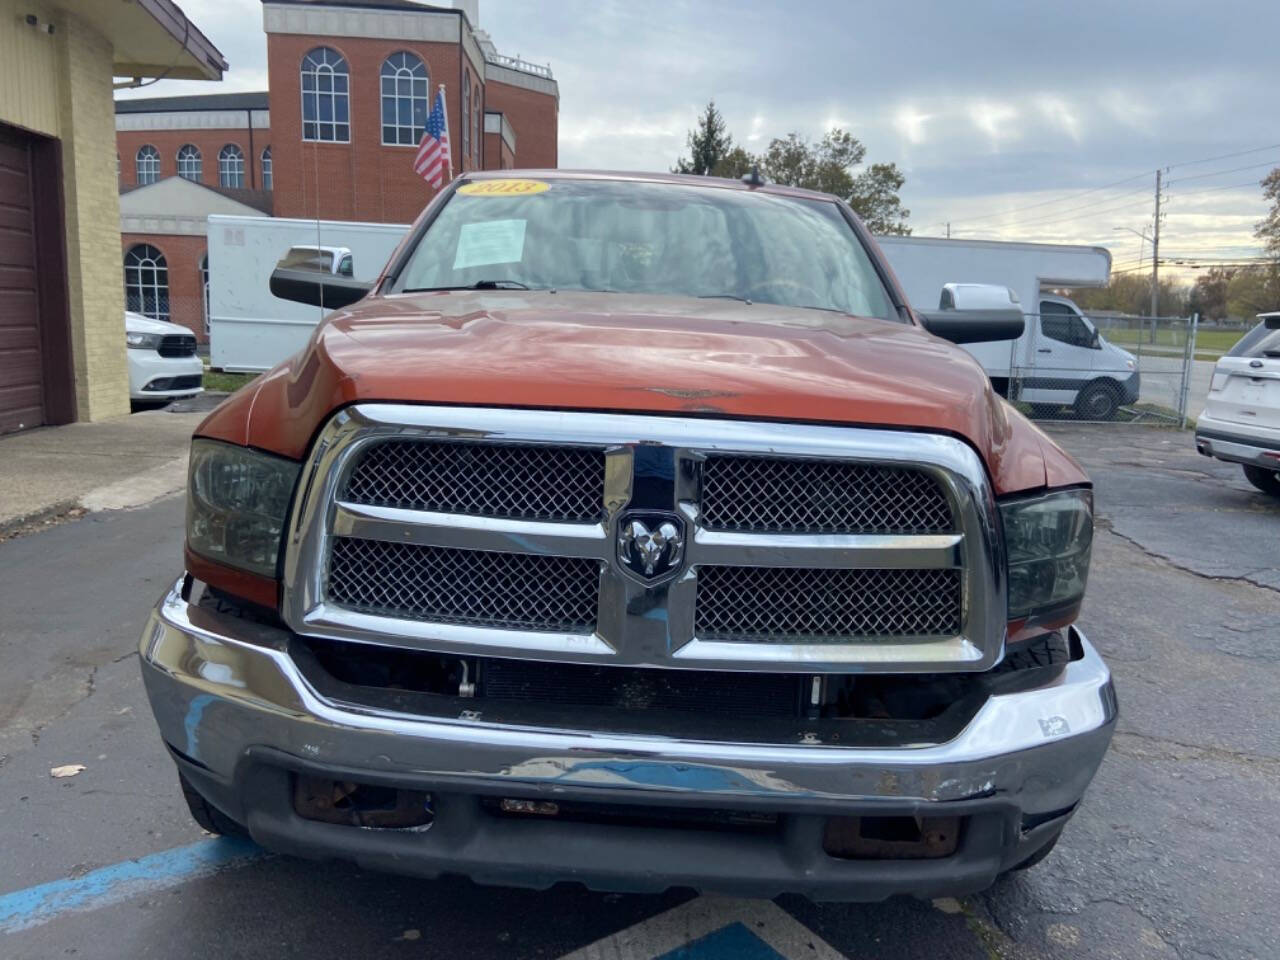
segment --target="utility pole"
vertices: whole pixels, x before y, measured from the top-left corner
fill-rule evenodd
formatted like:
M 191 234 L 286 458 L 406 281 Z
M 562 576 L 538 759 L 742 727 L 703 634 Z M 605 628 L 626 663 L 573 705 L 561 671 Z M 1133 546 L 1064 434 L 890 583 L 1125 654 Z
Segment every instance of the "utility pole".
M 1152 244 L 1152 259 L 1151 304 L 1150 315 L 1154 318 L 1158 316 L 1158 295 L 1159 291 L 1158 280 L 1159 246 L 1162 171 L 1158 169 L 1156 173 L 1155 204 Z M 1152 342 L 1155 343 L 1155 330 L 1156 324 L 1153 318 L 1152 328 Z

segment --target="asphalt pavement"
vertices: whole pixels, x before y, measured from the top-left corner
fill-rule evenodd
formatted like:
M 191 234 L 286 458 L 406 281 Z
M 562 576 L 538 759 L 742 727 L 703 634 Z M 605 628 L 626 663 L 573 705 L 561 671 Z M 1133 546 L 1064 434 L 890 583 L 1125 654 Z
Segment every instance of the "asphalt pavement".
M 566 885 L 542 892 L 485 888 L 457 878 L 428 882 L 270 856 L 249 845 L 209 838 L 190 821 L 146 705 L 134 650 L 149 607 L 179 570 L 183 503 L 174 495 L 135 509 L 105 510 L 0 543 L 0 908 L 0 958 L 239 957 L 721 958 L 827 957 L 962 958 L 1274 958 L 1280 952 L 1280 724 L 1274 704 L 1280 678 L 1280 505 L 1248 487 L 1238 469 L 1196 456 L 1189 434 L 1136 426 L 1054 425 L 1049 429 L 1088 466 L 1097 486 L 1099 526 L 1083 627 L 1114 670 L 1122 714 L 1112 750 L 1061 843 L 1043 864 L 964 901 L 895 899 L 879 905 L 814 905 L 798 898 L 763 901 L 722 900 L 676 890 L 662 896 L 601 895 Z M 53 778 L 52 768 L 83 764 L 75 776 Z

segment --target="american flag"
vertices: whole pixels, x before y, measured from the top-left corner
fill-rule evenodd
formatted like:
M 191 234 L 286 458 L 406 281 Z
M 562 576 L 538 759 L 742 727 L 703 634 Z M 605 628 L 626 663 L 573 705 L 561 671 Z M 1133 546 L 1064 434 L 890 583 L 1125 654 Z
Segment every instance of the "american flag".
M 439 188 L 443 183 L 446 164 L 449 170 L 449 178 L 452 179 L 452 160 L 449 137 L 443 84 L 438 91 L 431 111 L 427 119 L 424 131 L 414 163 L 415 172 L 429 182 L 432 187 Z

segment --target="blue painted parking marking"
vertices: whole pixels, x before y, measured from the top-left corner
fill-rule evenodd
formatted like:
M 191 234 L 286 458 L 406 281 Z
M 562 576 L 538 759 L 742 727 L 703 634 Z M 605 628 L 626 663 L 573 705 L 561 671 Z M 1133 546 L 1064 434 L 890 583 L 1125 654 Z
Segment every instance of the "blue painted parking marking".
M 749 930 L 740 922 L 735 922 L 685 946 L 679 947 L 662 955 L 658 960 L 788 960 Z
M 811 930 L 772 901 L 722 898 L 703 895 L 570 953 L 560 960 L 802 960 L 843 960 L 843 956 Z
M 46 923 L 67 912 L 93 910 L 144 894 L 179 885 L 226 869 L 243 865 L 268 856 L 266 852 L 249 840 L 223 837 L 203 841 L 100 868 L 78 877 L 66 878 L 0 895 L 0 934 L 12 933 Z

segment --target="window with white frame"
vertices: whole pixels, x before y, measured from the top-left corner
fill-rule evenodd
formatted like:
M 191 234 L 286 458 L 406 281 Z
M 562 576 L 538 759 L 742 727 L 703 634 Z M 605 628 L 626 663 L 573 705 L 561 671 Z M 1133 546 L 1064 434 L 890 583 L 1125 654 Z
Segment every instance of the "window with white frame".
M 303 58 L 301 69 L 302 115 L 303 140 L 311 141 L 350 142 L 349 91 L 349 70 L 346 60 L 336 51 L 327 47 L 316 47 Z
M 160 154 L 154 146 L 147 144 L 139 148 L 136 155 L 136 182 L 139 187 L 154 183 L 158 179 L 160 166 Z
M 170 313 L 167 262 L 160 250 L 149 244 L 138 244 L 129 248 L 124 257 L 124 277 L 126 297 L 126 310 L 156 319 L 168 321 Z
M 382 144 L 416 146 L 422 137 L 429 109 L 429 78 L 427 69 L 423 61 L 412 53 L 400 52 L 390 56 L 383 62 L 380 73 Z
M 179 148 L 177 155 L 178 176 L 196 182 L 200 182 L 202 175 L 202 157 L 198 148 L 191 144 L 186 144 Z
M 245 184 L 244 156 L 240 148 L 234 144 L 227 144 L 220 150 L 218 162 L 219 168 L 219 183 L 221 187 L 243 188 Z
M 273 189 L 272 168 L 271 147 L 269 146 L 263 149 L 261 156 L 262 189 L 269 191 Z

